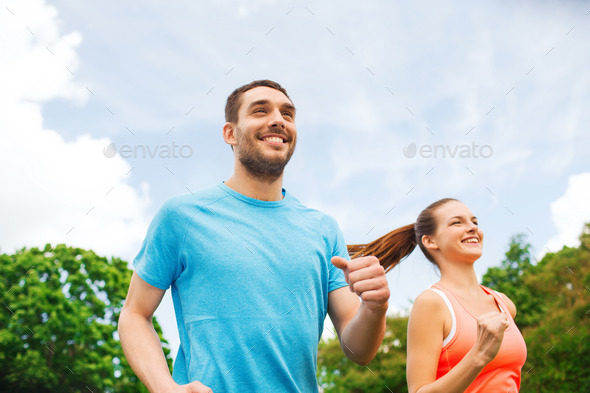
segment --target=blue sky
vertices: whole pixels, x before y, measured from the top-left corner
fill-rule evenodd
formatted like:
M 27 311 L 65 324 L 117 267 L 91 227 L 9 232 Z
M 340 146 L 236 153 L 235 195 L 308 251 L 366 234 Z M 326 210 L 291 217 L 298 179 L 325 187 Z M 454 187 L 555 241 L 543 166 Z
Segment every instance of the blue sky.
M 479 275 L 501 262 L 512 234 L 525 233 L 537 257 L 575 243 L 585 221 L 590 221 L 590 130 L 588 112 L 590 105 L 590 7 L 583 1 L 505 2 L 428 1 L 363 3 L 278 1 L 144 2 L 0 1 L 0 141 L 4 149 L 0 159 L 0 250 L 12 253 L 16 248 L 61 242 L 94 249 L 100 254 L 133 260 L 155 210 L 170 196 L 202 189 L 229 178 L 234 164 L 230 148 L 222 141 L 223 109 L 227 95 L 235 88 L 254 79 L 271 78 L 284 85 L 297 107 L 298 147 L 286 170 L 284 187 L 304 203 L 336 217 L 349 243 L 367 242 L 395 228 L 414 221 L 421 209 L 443 196 L 462 199 L 478 217 L 485 236 L 484 256 L 475 265 Z M 406 311 L 414 297 L 438 278 L 435 271 L 417 251 L 388 276 L 392 291 L 391 311 Z M 176 345 L 175 327 L 168 298 L 158 313 L 168 338 Z

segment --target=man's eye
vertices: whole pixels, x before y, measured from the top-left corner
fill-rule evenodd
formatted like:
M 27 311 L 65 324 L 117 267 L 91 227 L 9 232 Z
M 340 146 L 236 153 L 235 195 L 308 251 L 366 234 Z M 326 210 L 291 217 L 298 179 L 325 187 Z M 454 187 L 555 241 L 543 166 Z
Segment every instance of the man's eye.
M 293 117 L 292 113 L 290 112 L 283 112 L 283 115 L 291 117 Z
M 255 113 L 260 113 L 258 112 L 263 113 L 265 112 L 265 109 L 261 108 L 257 108 L 259 109 L 255 109 L 254 112 Z

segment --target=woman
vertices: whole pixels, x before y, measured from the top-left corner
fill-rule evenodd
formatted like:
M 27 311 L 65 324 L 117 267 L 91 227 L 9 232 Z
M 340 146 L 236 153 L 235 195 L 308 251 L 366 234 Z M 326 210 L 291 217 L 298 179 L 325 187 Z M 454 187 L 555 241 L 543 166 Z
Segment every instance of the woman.
M 517 393 L 520 387 L 521 370 L 526 358 L 526 345 L 513 319 L 517 311 L 512 301 L 506 296 L 478 284 L 473 264 L 482 254 L 483 234 L 477 223 L 477 219 L 463 203 L 454 199 L 442 199 L 432 204 L 420 213 L 416 222 L 393 231 L 366 245 L 351 245 L 348 250 L 354 256 L 375 255 L 387 271 L 394 267 L 418 245 L 426 257 L 439 268 L 441 275 L 440 281 L 419 295 L 413 305 L 409 320 L 408 331 L 407 380 L 410 393 L 446 392 L 486 392 Z

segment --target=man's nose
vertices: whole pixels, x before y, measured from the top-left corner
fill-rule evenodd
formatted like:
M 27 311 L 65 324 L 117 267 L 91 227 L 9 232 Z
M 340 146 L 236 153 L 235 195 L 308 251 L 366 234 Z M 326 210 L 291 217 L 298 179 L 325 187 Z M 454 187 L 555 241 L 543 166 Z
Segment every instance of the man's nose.
M 285 128 L 285 121 L 279 109 L 277 107 L 277 109 L 271 112 L 270 118 L 269 123 L 270 121 L 269 127 L 279 127 L 283 129 Z

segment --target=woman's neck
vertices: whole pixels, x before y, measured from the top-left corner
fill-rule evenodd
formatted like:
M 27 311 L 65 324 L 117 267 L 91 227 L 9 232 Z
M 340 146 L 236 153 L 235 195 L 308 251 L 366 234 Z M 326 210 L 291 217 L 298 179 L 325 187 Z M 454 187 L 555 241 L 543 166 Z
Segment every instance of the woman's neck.
M 450 264 L 438 264 L 441 272 L 441 278 L 440 283 L 451 290 L 462 293 L 466 295 L 477 294 L 481 291 L 479 282 L 472 264 L 448 263 Z

